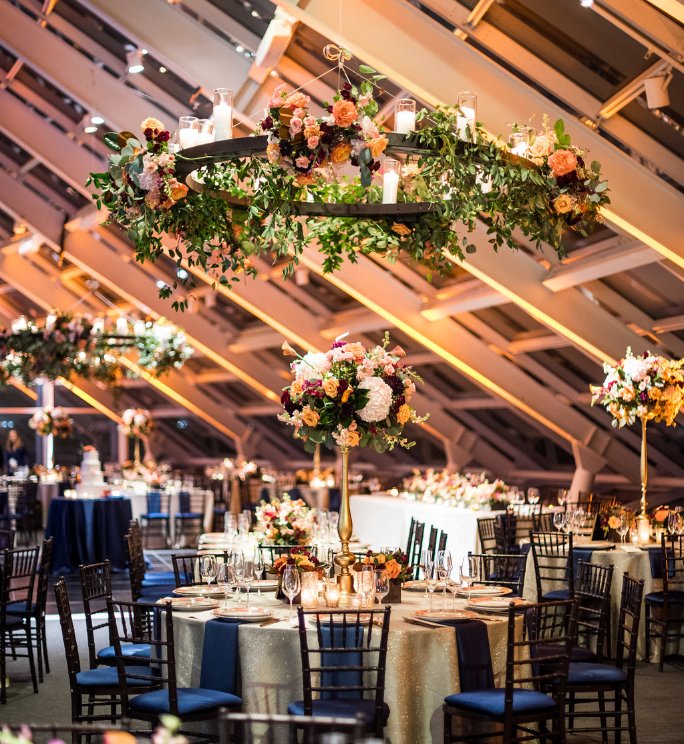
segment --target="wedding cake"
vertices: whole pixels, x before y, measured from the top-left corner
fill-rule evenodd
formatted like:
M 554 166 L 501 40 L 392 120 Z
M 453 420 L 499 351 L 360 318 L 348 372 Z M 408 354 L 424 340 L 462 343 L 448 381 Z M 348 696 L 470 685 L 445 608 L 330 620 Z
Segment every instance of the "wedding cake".
M 105 485 L 99 455 L 96 449 L 92 447 L 85 447 L 83 454 L 83 459 L 80 468 L 80 481 L 76 487 L 79 498 L 98 498 L 102 496 Z

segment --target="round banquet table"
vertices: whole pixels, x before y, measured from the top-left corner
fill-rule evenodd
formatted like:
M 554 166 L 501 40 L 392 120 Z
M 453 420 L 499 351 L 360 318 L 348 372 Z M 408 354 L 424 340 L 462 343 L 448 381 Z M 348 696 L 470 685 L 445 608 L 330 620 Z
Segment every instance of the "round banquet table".
M 50 503 L 45 538 L 53 537 L 53 573 L 70 572 L 76 570 L 79 565 L 109 560 L 113 569 L 124 570 L 126 566 L 126 557 L 124 540 L 132 515 L 130 498 L 109 497 L 98 499 L 69 499 L 61 498 L 53 499 Z
M 401 604 L 392 604 L 388 646 L 385 699 L 391 710 L 385 734 L 394 744 L 439 743 L 443 742 L 443 722 L 442 705 L 444 697 L 460 690 L 456 643 L 454 627 L 434 628 L 405 623 L 403 618 L 427 606 L 424 594 L 403 591 Z M 259 598 L 253 591 L 250 603 L 272 609 L 282 621 L 261 628 L 258 623 L 240 625 L 238 637 L 239 661 L 244 712 L 286 713 L 289 702 L 303 699 L 299 630 L 289 625 L 287 604 L 275 599 L 274 593 L 263 593 Z M 211 611 L 190 613 L 174 612 L 175 653 L 178 687 L 198 686 L 201 672 L 205 624 L 214 617 Z M 495 685 L 504 686 L 508 619 L 500 616 L 483 616 L 489 641 Z M 441 607 L 441 596 L 435 595 L 434 608 Z M 457 600 L 456 607 L 463 607 L 465 600 Z M 449 608 L 452 600 L 447 593 Z
M 648 548 L 643 549 L 629 544 L 622 545 L 616 544 L 615 548 L 608 550 L 593 550 L 590 562 L 605 566 L 610 565 L 614 566 L 611 590 L 611 637 L 613 641 L 613 650 L 615 654 L 623 576 L 626 571 L 632 578 L 644 580 L 644 595 L 654 592 L 662 591 L 662 580 L 651 575 L 651 561 Z M 527 600 L 536 601 L 536 575 L 531 551 L 527 560 L 523 596 Z M 645 614 L 642 610 L 637 651 L 639 659 L 644 659 L 646 650 L 645 635 Z M 683 653 L 684 643 L 674 639 L 668 643 L 666 654 Z M 651 662 L 657 662 L 659 657 L 654 643 L 651 652 Z M 590 543 L 577 542 L 575 546 L 579 549 L 590 548 Z M 544 582 L 544 592 L 555 589 L 551 582 Z

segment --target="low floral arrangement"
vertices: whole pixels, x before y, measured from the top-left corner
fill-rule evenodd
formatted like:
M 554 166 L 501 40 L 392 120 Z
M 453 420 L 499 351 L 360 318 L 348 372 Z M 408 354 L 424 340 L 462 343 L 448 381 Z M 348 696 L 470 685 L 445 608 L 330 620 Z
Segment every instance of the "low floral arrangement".
M 281 399 L 284 411 L 277 418 L 294 428 L 294 437 L 304 440 L 307 451 L 313 451 L 317 443 L 329 447 L 372 447 L 379 452 L 390 450 L 397 445 L 407 448 L 415 444 L 402 436 L 403 428 L 408 422 L 420 423 L 428 417 L 418 417 L 410 402 L 420 379 L 413 369 L 400 361 L 406 354 L 400 346 L 388 351 L 389 336 L 386 332 L 383 343 L 368 349 L 360 343 L 336 340 L 329 351 L 300 356 L 286 341 L 283 346 L 284 355 L 298 357 L 290 366 L 294 380 L 283 392 Z
M 295 547 L 289 553 L 278 556 L 274 561 L 271 573 L 275 573 L 281 576 L 287 566 L 294 566 L 299 573 L 318 572 L 322 576 L 323 570 L 319 560 L 307 550 Z
M 395 580 L 402 583 L 412 578 L 412 570 L 409 564 L 409 557 L 402 550 L 398 549 L 390 552 L 379 552 L 375 553 L 369 550 L 366 555 L 354 564 L 353 570 L 357 571 L 361 571 L 364 565 L 373 565 L 377 571 L 382 571 L 385 576 L 391 580 Z
M 149 410 L 138 408 L 130 408 L 123 411 L 121 415 L 121 423 L 119 427 L 120 431 L 128 437 L 148 437 L 153 432 L 155 425 L 151 414 Z
M 40 326 L 37 321 L 24 319 L 10 328 L 0 328 L 0 386 L 8 384 L 13 378 L 29 385 L 38 379 L 53 380 L 76 377 L 94 379 L 114 386 L 124 375 L 135 376 L 127 367 L 125 372 L 119 361 L 120 354 L 130 350 L 137 365 L 157 377 L 172 369 L 181 367 L 194 351 L 186 343 L 184 334 L 171 325 L 162 323 L 146 326 L 145 332 L 113 345 L 111 339 L 115 332 L 103 331 L 104 321 L 96 331 L 93 317 L 87 314 L 77 315 L 69 312 L 56 311 Z
M 252 257 L 265 255 L 284 263 L 284 276 L 291 276 L 305 248 L 314 246 L 324 255 L 323 272 L 335 272 L 345 259 L 356 263 L 359 253 L 396 259 L 400 254 L 445 274 L 452 272 L 453 262 L 478 249 L 470 237 L 479 218 L 486 220 L 491 247 L 514 246 L 517 229 L 540 249 L 547 244 L 563 256 L 563 233 L 569 229 L 585 235 L 600 221 L 600 208 L 609 203 L 607 182 L 601 178 L 600 163 L 588 160 L 586 151 L 572 144 L 561 119 L 551 127 L 545 119 L 541 134 L 532 142 L 528 160 L 512 155 L 477 124 L 468 127 L 468 139 L 458 137 L 460 109 L 454 105 L 416 112 L 416 131 L 409 136 L 424 151 L 418 156 L 404 156 L 397 202 L 422 202 L 434 205 L 414 221 L 402 221 L 400 215 L 383 218 L 315 217 L 300 214 L 297 204 L 308 201 L 339 204 L 365 204 L 382 202 L 382 159 L 392 149 L 390 139 L 374 119 L 379 109 L 374 90 L 382 76 L 363 64 L 357 69 L 362 81 L 358 86 L 346 81 L 318 117 L 312 113 L 310 96 L 282 85 L 276 88 L 254 135 L 266 136 L 266 157 L 240 157 L 219 163 L 198 157 L 197 188 L 189 191 L 178 175 L 178 165 L 194 165 L 192 157 L 168 149 L 172 135 L 159 120 L 149 118 L 141 123 L 142 136 L 127 131 L 106 133 L 104 141 L 113 150 L 107 171 L 90 176 L 97 205 L 109 209 L 109 219 L 122 225 L 136 245 L 136 260 L 143 262 L 167 254 L 180 265 L 197 266 L 228 288 L 244 274 L 256 274 Z M 179 284 L 193 286 L 192 275 L 160 290 L 160 296 L 169 297 Z M 173 305 L 184 309 L 188 300 L 180 297 Z
M 629 348 L 624 358 L 615 365 L 604 364 L 605 380 L 601 386 L 590 386 L 592 394 L 592 405 L 598 402 L 606 408 L 613 417 L 612 425 L 621 428 L 627 425 L 632 425 L 637 419 L 664 423 L 669 426 L 673 425 L 684 401 L 684 360 L 673 361 L 649 352 L 635 357 Z
M 268 502 L 262 500 L 255 510 L 255 530 L 260 536 L 263 543 L 270 545 L 305 545 L 310 544 L 315 522 L 315 512 L 300 499 L 292 499 L 285 493 L 281 499 L 275 498 Z
M 158 465 L 154 460 L 150 460 L 143 462 L 136 462 L 128 460 L 122 463 L 120 474 L 123 479 L 129 481 L 141 481 L 149 484 L 164 485 L 171 477 L 171 466 L 165 463 Z
M 602 511 L 597 515 L 598 525 L 606 539 L 611 532 L 616 533 L 621 524 L 621 515 L 626 514 L 629 526 L 631 530 L 636 524 L 634 511 L 623 506 L 612 506 L 606 510 Z
M 73 429 L 73 419 L 60 407 L 45 407 L 37 410 L 32 416 L 29 421 L 29 427 L 34 430 L 41 436 L 55 436 L 63 439 L 67 439 L 72 435 Z
M 429 468 L 423 472 L 414 469 L 411 477 L 403 480 L 404 493 L 417 500 L 429 502 L 446 502 L 455 507 L 476 510 L 487 510 L 494 506 L 500 506 L 507 503 L 510 487 L 500 479 L 490 482 L 483 473 L 453 473 L 446 469 L 438 470 Z

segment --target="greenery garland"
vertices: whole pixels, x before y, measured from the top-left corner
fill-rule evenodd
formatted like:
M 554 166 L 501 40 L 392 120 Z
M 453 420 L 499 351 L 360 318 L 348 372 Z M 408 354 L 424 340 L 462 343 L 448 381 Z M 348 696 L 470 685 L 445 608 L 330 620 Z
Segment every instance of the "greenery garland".
M 136 376 L 131 371 L 122 367 L 119 358 L 122 352 L 131 351 L 136 364 L 157 377 L 174 368 L 180 368 L 193 351 L 185 342 L 185 336 L 171 325 L 157 325 L 147 321 L 144 333 L 121 337 L 109 332 L 95 330 L 90 315 L 75 315 L 69 312 L 55 311 L 50 317 L 50 326 L 40 326 L 32 321 L 25 322 L 22 327 L 0 328 L 0 387 L 10 384 L 13 379 L 29 385 L 38 379 L 53 381 L 62 378 L 80 377 L 98 380 L 108 385 L 114 385 L 124 376 Z
M 412 136 L 426 153 L 406 159 L 397 201 L 431 203 L 431 209 L 414 220 L 298 216 L 297 202 L 380 203 L 382 189 L 373 179 L 388 141 L 371 120 L 377 109 L 371 78 L 357 87 L 345 82 L 322 118 L 310 116 L 308 96 L 279 86 L 256 133 L 269 135 L 266 157 L 245 157 L 200 168 L 201 191 L 190 191 L 176 176 L 177 165 L 188 157 L 168 152 L 169 133 L 160 121 L 150 118 L 142 123 L 145 144 L 131 132 L 109 133 L 104 140 L 114 150 L 107 173 L 92 173 L 89 182 L 98 190 L 93 199 L 110 211 L 109 219 L 125 227 L 136 246 L 137 261 L 153 260 L 166 253 L 177 261 L 210 273 L 221 284 L 229 287 L 244 274 L 255 274 L 252 257 L 265 256 L 285 262 L 284 276 L 291 276 L 305 248 L 314 245 L 324 256 L 324 272 L 337 271 L 345 259 L 355 263 L 358 255 L 380 255 L 394 261 L 401 254 L 442 273 L 450 272 L 452 256 L 460 260 L 477 249 L 470 236 L 479 220 L 484 220 L 492 249 L 514 244 L 513 231 L 520 230 L 538 249 L 547 244 L 562 256 L 564 231 L 570 229 L 586 235 L 600 219 L 600 207 L 610 202 L 598 162 L 585 163 L 583 150 L 573 147 L 560 119 L 551 130 L 547 121 L 530 147 L 531 162 L 513 156 L 487 136 L 479 124 L 467 129 L 470 141 L 457 139 L 459 108 L 449 107 L 417 112 L 417 130 Z M 162 289 L 160 295 L 167 298 L 180 283 L 192 285 L 191 276 Z M 360 169 L 357 178 L 339 175 L 347 163 Z M 173 305 L 183 310 L 188 300 L 179 299 Z

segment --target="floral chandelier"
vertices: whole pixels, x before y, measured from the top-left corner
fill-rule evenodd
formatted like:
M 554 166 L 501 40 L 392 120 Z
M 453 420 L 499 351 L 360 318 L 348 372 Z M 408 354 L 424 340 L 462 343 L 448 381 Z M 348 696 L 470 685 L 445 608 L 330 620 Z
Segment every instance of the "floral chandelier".
M 81 377 L 99 380 L 113 386 L 125 375 L 132 376 L 131 370 L 123 368 L 119 358 L 126 352 L 137 367 L 158 377 L 173 368 L 180 368 L 193 351 L 186 343 L 184 334 L 172 325 L 161 320 L 157 322 L 138 320 L 132 323 L 122 315 L 114 321 L 109 318 L 55 311 L 40 322 L 22 316 L 13 322 L 10 329 L 0 328 L 0 386 L 9 384 L 14 379 L 29 385 L 39 379 L 53 381 L 59 378 Z
M 338 270 L 345 258 L 354 263 L 359 255 L 379 255 L 394 260 L 400 254 L 447 274 L 452 259 L 477 250 L 470 236 L 479 220 L 484 220 L 492 249 L 514 244 L 513 231 L 518 229 L 540 249 L 546 243 L 562 255 L 562 235 L 568 229 L 587 235 L 600 220 L 600 208 L 610 202 L 598 161 L 586 162 L 584 150 L 572 145 L 561 119 L 552 126 L 545 117 L 538 132 L 527 126 L 513 125 L 506 146 L 490 139 L 477 119 L 477 95 L 463 91 L 454 105 L 417 111 L 415 101 L 406 98 L 395 102 L 394 131 L 385 131 L 377 121 L 380 74 L 361 64 L 355 74 L 360 84 L 352 83 L 345 66 L 349 53 L 330 44 L 323 52 L 344 81 L 320 117 L 312 112 L 310 96 L 281 84 L 275 89 L 256 131 L 251 136 L 232 139 L 232 97 L 226 89 L 215 90 L 213 121 L 182 116 L 173 136 L 158 119 L 148 118 L 142 124 L 142 139 L 128 131 L 105 134 L 105 142 L 113 151 L 107 173 L 93 173 L 88 183 L 95 187 L 94 200 L 109 210 L 109 219 L 123 226 L 135 243 L 137 261 L 154 260 L 167 251 L 177 262 L 202 268 L 228 288 L 244 272 L 253 274 L 252 257 L 265 255 L 285 262 L 284 276 L 291 276 L 304 249 L 313 245 L 324 255 L 324 272 Z M 159 294 L 168 297 L 173 289 L 166 286 Z

